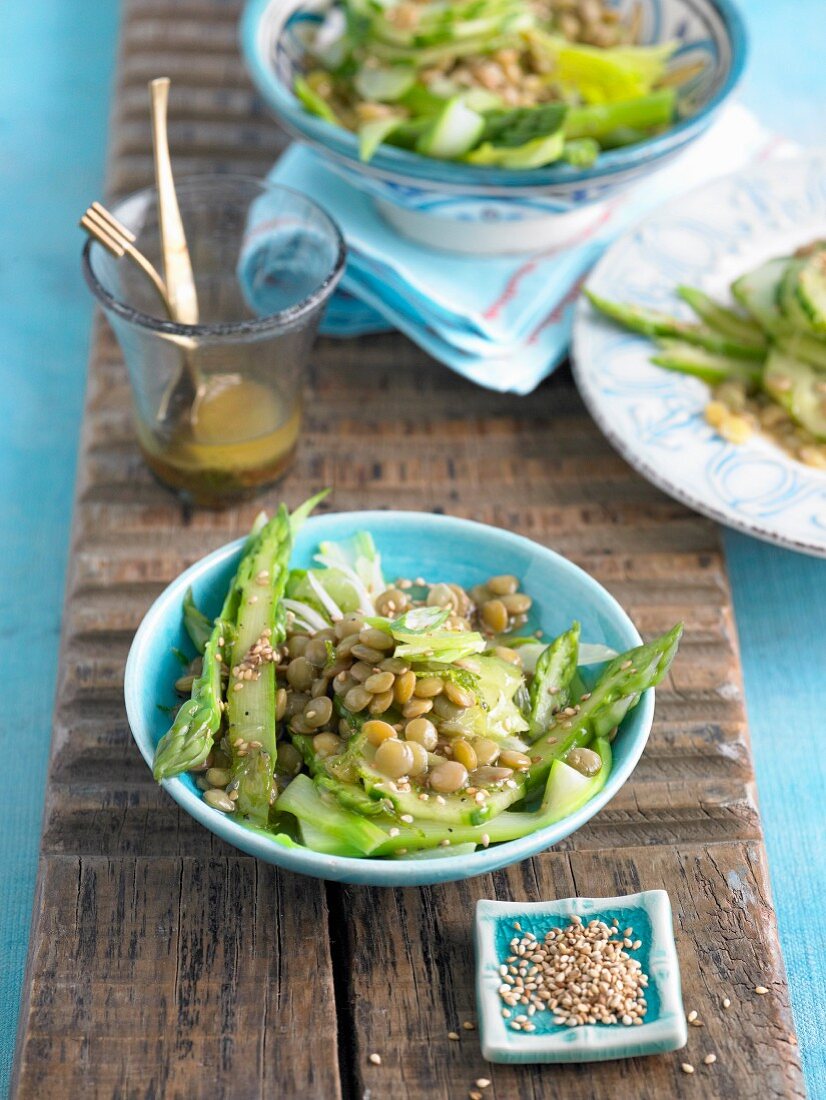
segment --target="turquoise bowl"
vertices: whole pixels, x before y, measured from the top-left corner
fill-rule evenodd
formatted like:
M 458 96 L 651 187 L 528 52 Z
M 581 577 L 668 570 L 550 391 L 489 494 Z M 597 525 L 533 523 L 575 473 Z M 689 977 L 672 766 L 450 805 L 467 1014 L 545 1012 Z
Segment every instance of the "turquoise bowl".
M 584 642 L 603 643 L 621 651 L 639 644 L 641 639 L 631 620 L 612 596 L 588 574 L 559 555 L 511 532 L 460 519 L 424 513 L 378 511 L 321 515 L 311 518 L 297 536 L 291 562 L 296 567 L 308 567 L 321 540 L 341 540 L 360 530 L 370 531 L 382 556 L 385 577 L 424 576 L 431 580 L 453 581 L 468 587 L 504 571 L 518 575 L 536 602 L 529 625 L 553 636 L 579 619 Z M 532 856 L 563 840 L 596 814 L 626 782 L 644 749 L 653 720 L 654 692 L 649 690 L 621 725 L 615 741 L 613 770 L 603 790 L 573 815 L 527 837 L 457 857 L 395 860 L 327 856 L 302 847 L 285 847 L 208 806 L 188 774 L 161 784 L 182 808 L 212 832 L 234 846 L 265 861 L 296 872 L 335 881 L 396 887 L 453 881 L 491 872 Z M 168 714 L 159 708 L 176 704 L 174 682 L 182 670 L 173 648 L 192 652 L 182 624 L 181 605 L 187 588 L 192 587 L 197 604 L 209 615 L 217 614 L 241 553 L 242 538 L 207 555 L 172 582 L 149 609 L 135 636 L 125 668 L 125 700 L 129 724 L 141 754 L 151 768 L 155 747 L 168 726 Z
M 671 905 L 667 892 L 658 889 L 625 896 L 606 898 L 570 898 L 534 903 L 481 900 L 477 902 L 475 928 L 477 1005 L 482 1054 L 486 1061 L 512 1063 L 590 1062 L 663 1053 L 683 1048 L 687 1041 L 687 1024 L 682 1000 L 680 971 L 674 936 Z M 646 991 L 647 1011 L 641 1026 L 595 1024 L 572 1027 L 553 1024 L 553 1013 L 543 1009 L 533 1016 L 534 1032 L 513 1031 L 502 1014 L 500 965 L 508 955 L 512 937 L 531 932 L 541 944 L 549 928 L 567 926 L 575 914 L 586 924 L 594 918 L 608 924 L 616 917 L 620 929 L 632 926 L 634 938 L 640 940 L 640 949 L 630 952 L 650 979 Z M 517 1016 L 522 1009 L 512 1009 L 512 1016 Z

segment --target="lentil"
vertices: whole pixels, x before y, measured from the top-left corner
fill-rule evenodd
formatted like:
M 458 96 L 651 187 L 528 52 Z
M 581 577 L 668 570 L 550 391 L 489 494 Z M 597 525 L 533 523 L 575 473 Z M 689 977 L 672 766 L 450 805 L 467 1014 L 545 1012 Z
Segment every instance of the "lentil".
M 429 699 L 441 694 L 445 687 L 444 683 L 441 678 L 428 676 L 418 679 L 414 691 L 414 695 L 419 698 Z
M 204 799 L 211 807 L 226 813 L 230 813 L 234 811 L 235 807 L 233 802 L 223 790 L 213 788 L 204 792 Z
M 382 774 L 395 779 L 408 774 L 414 762 L 410 747 L 404 742 L 397 739 L 388 739 L 383 741 L 376 750 L 374 761 L 374 765 Z
M 416 687 L 416 677 L 414 672 L 409 670 L 398 675 L 393 686 L 394 700 L 401 705 L 406 704 L 411 698 Z
M 481 617 L 484 623 L 492 633 L 502 633 L 508 628 L 508 611 L 503 601 L 498 599 L 487 600 L 482 606 L 481 611 Z
M 397 733 L 393 726 L 383 720 L 375 719 L 371 719 L 364 723 L 362 730 L 370 744 L 378 747 L 383 741 L 397 737 Z
M 468 776 L 467 770 L 459 761 L 445 761 L 432 768 L 428 777 L 431 788 L 441 793 L 453 793 L 459 790 L 467 784 Z
M 386 692 L 393 687 L 395 680 L 393 673 L 388 671 L 385 671 L 371 674 L 364 682 L 365 689 L 375 694 L 380 694 Z
M 416 742 L 428 751 L 433 751 L 436 747 L 438 739 L 436 728 L 428 718 L 419 717 L 408 721 L 405 727 L 405 737 L 408 742 Z
M 325 694 L 311 700 L 304 709 L 303 715 L 305 723 L 313 729 L 317 729 L 327 724 L 332 717 L 333 710 L 332 701 Z

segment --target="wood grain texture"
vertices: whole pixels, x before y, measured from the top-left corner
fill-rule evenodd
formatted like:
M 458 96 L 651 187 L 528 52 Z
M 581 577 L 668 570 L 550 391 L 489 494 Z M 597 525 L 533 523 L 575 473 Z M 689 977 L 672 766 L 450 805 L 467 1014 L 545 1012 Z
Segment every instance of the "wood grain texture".
M 637 478 L 598 434 L 563 370 L 527 401 L 474 389 L 396 335 L 355 342 L 319 342 L 309 371 L 306 425 L 299 460 L 282 485 L 261 499 L 225 513 L 188 512 L 154 482 L 139 458 L 130 423 L 128 385 L 114 340 L 102 324 L 97 327 L 87 398 L 40 873 L 16 1062 L 15 1093 L 22 1100 L 86 1097 L 316 1100 L 465 1097 L 477 1076 L 492 1078 L 489 1098 L 803 1097 L 803 1092 L 760 838 L 729 593 L 716 528 Z M 494 876 L 441 888 L 379 891 L 300 880 L 238 854 L 199 827 L 155 786 L 131 741 L 122 703 L 122 670 L 132 635 L 150 602 L 183 567 L 246 529 L 260 507 L 284 498 L 291 504 L 329 484 L 335 510 L 394 507 L 449 512 L 519 531 L 581 563 L 615 594 L 647 635 L 684 619 L 687 631 L 679 659 L 660 691 L 652 740 L 631 781 L 595 819 L 555 850 Z M 458 1026 L 474 1017 L 470 928 L 474 900 L 482 896 L 529 900 L 570 895 L 608 895 L 665 886 L 674 906 L 686 1002 L 703 1020 L 683 1054 L 584 1067 L 492 1067 L 482 1063 L 475 1034 Z M 108 179 L 112 194 L 132 189 L 151 179 L 145 81 L 160 74 L 171 75 L 170 132 L 177 172 L 239 169 L 259 174 L 269 167 L 283 141 L 248 84 L 234 44 L 239 0 L 126 0 Z M 683 1059 L 699 1066 L 693 1079 L 680 1072 Z M 704 1052 L 718 1054 L 715 1067 L 700 1067 Z M 755 997 L 755 984 L 770 986 L 770 996 Z

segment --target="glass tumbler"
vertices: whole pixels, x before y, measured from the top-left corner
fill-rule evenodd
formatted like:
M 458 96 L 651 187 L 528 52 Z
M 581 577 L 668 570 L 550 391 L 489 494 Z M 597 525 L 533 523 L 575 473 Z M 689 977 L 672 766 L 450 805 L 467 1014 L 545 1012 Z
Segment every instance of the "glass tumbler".
M 161 481 L 195 504 L 218 507 L 247 496 L 284 474 L 295 452 L 301 428 L 304 369 L 323 308 L 344 271 L 345 246 L 337 226 L 321 208 L 301 194 L 263 180 L 227 175 L 182 178 L 176 188 L 197 292 L 198 324 L 172 322 L 150 279 L 126 256 L 116 258 L 96 242 L 88 241 L 82 254 L 85 279 L 102 305 L 122 350 L 130 378 L 137 438 L 148 466 Z M 111 211 L 135 236 L 135 245 L 163 276 L 157 191 L 153 188 L 132 194 Z

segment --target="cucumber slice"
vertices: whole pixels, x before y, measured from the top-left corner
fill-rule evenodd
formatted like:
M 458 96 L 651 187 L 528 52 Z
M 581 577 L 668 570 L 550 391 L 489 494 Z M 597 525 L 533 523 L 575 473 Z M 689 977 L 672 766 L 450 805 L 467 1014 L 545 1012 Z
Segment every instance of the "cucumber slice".
M 799 272 L 796 290 L 798 300 L 812 328 L 819 333 L 826 333 L 826 251 L 819 250 L 805 260 Z
M 826 371 L 826 341 L 813 335 L 798 333 L 791 333 L 782 338 L 782 345 L 789 354 L 804 361 L 819 370 Z
M 416 81 L 416 73 L 414 67 L 407 65 L 373 67 L 362 66 L 354 77 L 354 86 L 361 97 L 366 100 L 389 103 L 397 101 L 411 89 Z
M 798 295 L 799 277 L 807 262 L 803 260 L 790 260 L 778 288 L 778 307 L 787 328 L 795 332 L 810 333 L 814 330 L 808 315 L 802 305 Z
M 299 832 L 301 841 L 304 846 L 323 854 L 348 857 L 362 857 L 361 850 L 307 820 L 299 822 Z
M 453 159 L 463 156 L 471 150 L 481 137 L 485 123 L 483 117 L 468 107 L 459 97 L 449 101 L 440 113 L 430 124 L 418 140 L 416 148 L 419 153 L 441 159 Z
M 731 292 L 740 305 L 750 313 L 760 326 L 768 332 L 777 332 L 785 327 L 778 303 L 780 287 L 789 264 L 789 257 L 783 256 L 778 259 L 770 260 L 735 280 L 731 285 Z
M 797 423 L 810 432 L 821 442 L 826 441 L 826 371 L 820 371 L 794 355 L 790 349 L 795 346 L 781 344 L 770 352 L 766 365 L 763 382 L 766 392 L 786 410 Z
M 361 125 L 358 131 L 360 160 L 365 163 L 371 160 L 379 146 L 392 134 L 399 129 L 405 120 L 399 117 L 392 116 L 373 120 Z
M 322 796 L 311 779 L 305 775 L 298 775 L 289 784 L 276 801 L 276 811 L 291 814 L 301 822 L 308 822 L 345 844 L 357 848 L 362 855 L 369 855 L 386 840 L 386 834 L 368 819 L 344 809 L 334 800 Z
M 766 338 L 764 333 L 752 319 L 744 317 L 721 305 L 701 290 L 686 286 L 677 286 L 677 293 L 691 308 L 703 323 L 711 329 L 740 344 L 762 349 L 766 347 Z
M 390 801 L 398 815 L 409 815 L 418 821 L 433 821 L 445 825 L 480 825 L 491 819 L 524 796 L 524 784 L 517 779 L 516 787 L 503 786 L 489 789 L 489 798 L 482 804 L 477 803 L 474 797 L 461 792 L 441 796 L 443 801 L 439 803 L 433 793 L 411 781 L 410 791 L 399 791 L 394 783 L 371 766 L 366 757 L 357 769 L 360 778 L 371 797 Z M 429 793 L 427 801 L 419 800 L 420 793 Z
M 733 357 L 714 353 L 682 340 L 662 339 L 657 342 L 661 350 L 650 361 L 669 370 L 694 376 L 711 385 L 715 385 L 727 380 L 734 379 L 744 381 L 750 386 L 756 386 L 760 382 L 762 371 L 761 366 Z

